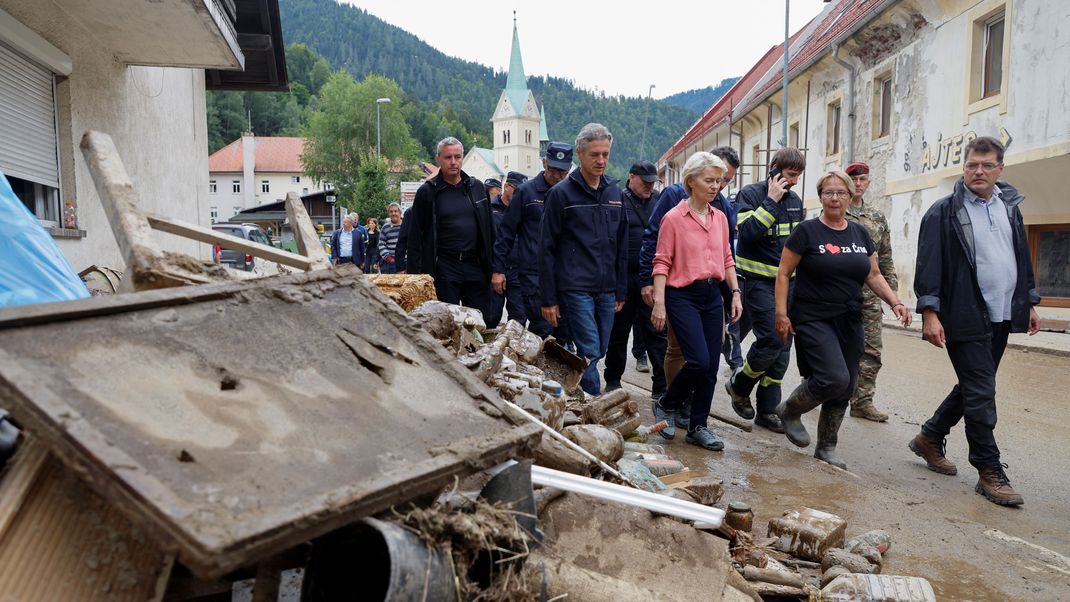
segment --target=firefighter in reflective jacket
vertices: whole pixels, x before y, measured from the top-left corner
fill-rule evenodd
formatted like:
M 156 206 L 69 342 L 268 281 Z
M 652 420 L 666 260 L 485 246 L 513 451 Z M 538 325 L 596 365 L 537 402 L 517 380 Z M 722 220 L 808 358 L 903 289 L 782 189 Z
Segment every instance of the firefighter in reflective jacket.
M 744 322 L 741 336 L 745 337 L 747 328 L 753 331 L 756 340 L 751 346 L 743 365 L 726 383 L 726 389 L 732 401 L 733 410 L 741 417 L 775 432 L 782 433 L 784 429 L 774 411 L 781 399 L 781 383 L 790 359 L 791 338 L 784 343 L 775 331 L 775 280 L 782 250 L 786 240 L 804 217 L 802 199 L 790 190 L 798 181 L 805 167 L 805 157 L 798 149 L 788 147 L 778 150 L 772 160 L 769 180 L 749 185 L 740 190 L 736 198 L 738 208 L 736 266 L 743 292 Z M 751 406 L 750 395 L 757 385 L 755 400 L 757 409 Z

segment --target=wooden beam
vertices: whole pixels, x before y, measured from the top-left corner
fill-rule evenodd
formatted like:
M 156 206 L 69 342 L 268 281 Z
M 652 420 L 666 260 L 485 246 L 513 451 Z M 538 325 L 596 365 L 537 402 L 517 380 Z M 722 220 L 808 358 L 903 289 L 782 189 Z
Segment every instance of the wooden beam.
M 294 236 L 298 251 L 312 261 L 312 269 L 328 269 L 332 267 L 330 260 L 325 251 L 314 226 L 303 203 L 296 192 L 288 192 L 286 198 L 286 206 L 287 214 Z
M 270 261 L 304 270 L 313 269 L 313 263 L 309 258 L 280 249 L 220 232 L 208 227 L 188 223 L 157 215 L 146 215 L 149 225 L 154 229 L 212 245 L 216 244 Z

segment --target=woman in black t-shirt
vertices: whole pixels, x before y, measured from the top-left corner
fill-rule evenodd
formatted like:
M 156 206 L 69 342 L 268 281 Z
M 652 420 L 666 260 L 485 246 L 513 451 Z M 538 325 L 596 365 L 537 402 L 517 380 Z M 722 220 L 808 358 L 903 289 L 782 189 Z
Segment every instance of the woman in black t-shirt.
M 868 285 L 882 299 L 891 305 L 893 311 L 906 327 L 911 323 L 911 314 L 880 273 L 874 252 L 875 245 L 864 226 L 846 219 L 846 208 L 854 193 L 854 185 L 849 176 L 839 171 L 830 171 L 818 180 L 817 187 L 823 210 L 818 219 L 808 220 L 799 225 L 786 242 L 778 269 L 775 292 L 777 333 L 786 340 L 789 333 L 794 334 L 798 366 L 804 380 L 776 409 L 790 441 L 801 448 L 809 446 L 810 437 L 800 419 L 802 414 L 821 404 L 815 457 L 840 468 L 847 466 L 834 455 L 840 426 L 856 386 L 858 363 L 865 347 L 861 309 L 863 284 Z M 788 286 L 791 273 L 797 275 L 789 312 Z

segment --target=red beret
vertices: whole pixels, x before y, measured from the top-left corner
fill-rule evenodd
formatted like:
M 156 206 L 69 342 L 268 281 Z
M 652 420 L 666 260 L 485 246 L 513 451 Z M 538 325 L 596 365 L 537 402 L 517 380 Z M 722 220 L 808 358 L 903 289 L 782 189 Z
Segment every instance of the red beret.
M 852 176 L 867 174 L 869 173 L 869 168 L 868 164 L 861 162 L 856 162 L 851 164 L 846 167 L 845 171 L 847 175 Z

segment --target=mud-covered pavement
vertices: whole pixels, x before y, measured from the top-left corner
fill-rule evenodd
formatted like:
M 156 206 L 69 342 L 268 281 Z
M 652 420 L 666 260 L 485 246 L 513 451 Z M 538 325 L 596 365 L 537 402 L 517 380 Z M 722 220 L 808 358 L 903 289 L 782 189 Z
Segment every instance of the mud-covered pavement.
M 967 446 L 961 425 L 948 437 L 947 455 L 960 468 L 957 477 L 933 473 L 905 446 L 954 384 L 953 372 L 945 351 L 923 342 L 917 334 L 885 329 L 884 367 L 878 379 L 877 405 L 893 417 L 884 425 L 847 416 L 840 437 L 840 454 L 849 467 L 846 472 L 812 459 L 813 447 L 803 450 L 792 446 L 785 437 L 757 427 L 751 434 L 712 419 L 710 425 L 726 442 L 725 452 L 710 453 L 684 443 L 681 432 L 666 450 L 693 470 L 704 469 L 724 479 L 726 492 L 723 502 L 743 499 L 755 509 L 755 532 L 763 534 L 768 521 L 790 508 L 808 506 L 836 513 L 848 519 L 848 536 L 871 529 L 883 528 L 893 535 L 892 549 L 885 557 L 883 573 L 924 576 L 930 580 L 940 600 L 1005 601 L 1009 600 L 1070 601 L 1070 439 L 1066 434 L 1070 419 L 1070 358 L 1008 349 L 999 372 L 997 402 L 1000 420 L 995 433 L 1013 485 L 1025 498 L 1025 505 L 1019 509 L 998 507 L 974 492 L 977 475 L 967 462 Z M 635 373 L 629 360 L 628 388 L 641 399 L 648 399 L 649 375 Z M 720 379 L 713 405 L 722 412 L 732 414 Z M 799 382 L 794 362 L 783 384 L 788 392 Z M 817 409 L 803 419 L 812 434 L 816 431 Z M 650 403 L 642 403 L 642 411 L 650 418 Z

